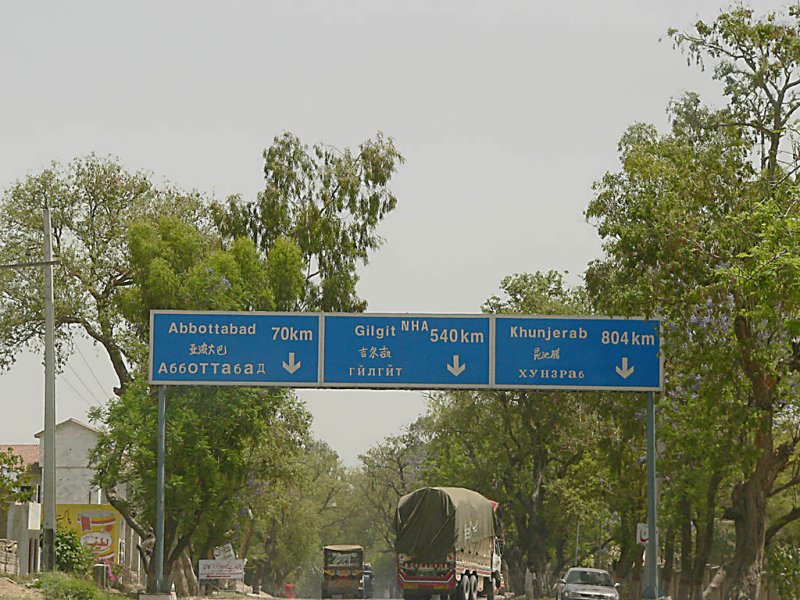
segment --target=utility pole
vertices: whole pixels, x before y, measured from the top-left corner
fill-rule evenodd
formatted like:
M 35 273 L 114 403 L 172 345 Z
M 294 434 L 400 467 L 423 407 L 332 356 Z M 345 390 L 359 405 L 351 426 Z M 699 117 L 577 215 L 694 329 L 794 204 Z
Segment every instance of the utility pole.
M 44 420 L 43 511 L 43 546 L 44 570 L 54 572 L 56 563 L 55 543 L 56 521 L 56 512 L 55 425 L 55 333 L 52 252 L 52 238 L 49 208 L 46 207 L 43 212 L 44 223 L 45 325 L 45 395 Z
M 60 262 L 52 259 L 52 242 L 51 223 L 49 210 L 46 206 L 43 211 L 44 261 L 14 263 L 0 265 L 0 269 L 17 269 L 33 267 L 44 267 L 45 285 L 44 291 L 45 321 L 45 379 L 43 457 L 43 551 L 42 559 L 44 571 L 54 571 L 56 566 L 55 553 L 56 506 L 55 489 L 55 333 L 53 275 L 52 266 Z

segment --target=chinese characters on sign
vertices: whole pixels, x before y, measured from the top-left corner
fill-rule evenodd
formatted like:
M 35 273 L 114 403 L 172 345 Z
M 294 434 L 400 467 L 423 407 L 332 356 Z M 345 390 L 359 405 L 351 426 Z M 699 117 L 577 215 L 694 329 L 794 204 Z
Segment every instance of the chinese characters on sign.
M 217 385 L 277 385 L 294 386 L 305 383 L 316 383 L 318 376 L 318 354 L 319 318 L 314 315 L 283 315 L 251 313 L 193 313 L 152 311 L 151 316 L 151 379 L 178 384 L 201 384 L 212 381 Z
M 481 387 L 489 384 L 489 321 L 479 316 L 354 315 L 324 315 L 325 326 L 323 384 L 327 387 L 445 387 Z

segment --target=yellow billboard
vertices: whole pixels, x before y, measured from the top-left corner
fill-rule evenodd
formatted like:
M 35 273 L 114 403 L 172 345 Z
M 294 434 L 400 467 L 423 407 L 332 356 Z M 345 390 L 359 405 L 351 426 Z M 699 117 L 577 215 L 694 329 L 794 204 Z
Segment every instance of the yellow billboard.
M 89 547 L 97 560 L 118 562 L 119 535 L 122 516 L 110 504 L 57 504 L 56 508 L 57 516 L 57 527 L 70 529 L 76 532 L 83 545 Z

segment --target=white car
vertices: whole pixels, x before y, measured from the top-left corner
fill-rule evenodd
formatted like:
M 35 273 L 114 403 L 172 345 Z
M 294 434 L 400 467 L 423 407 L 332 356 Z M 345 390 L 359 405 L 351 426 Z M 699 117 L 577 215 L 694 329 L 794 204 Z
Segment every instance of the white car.
M 599 569 L 575 567 L 568 570 L 564 577 L 560 579 L 556 595 L 558 600 L 619 600 L 618 584 L 614 583 L 612 577 L 607 571 Z

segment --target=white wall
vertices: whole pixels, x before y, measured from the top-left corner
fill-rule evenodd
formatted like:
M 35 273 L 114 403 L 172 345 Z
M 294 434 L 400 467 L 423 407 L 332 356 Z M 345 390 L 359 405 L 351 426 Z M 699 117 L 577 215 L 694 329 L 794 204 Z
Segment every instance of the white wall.
M 97 442 L 97 432 L 70 421 L 58 425 L 56 429 L 56 498 L 58 504 L 94 504 L 103 503 L 104 498 L 100 497 L 97 489 L 90 483 L 95 471 L 89 467 L 89 454 Z M 43 464 L 43 448 L 44 442 L 42 438 L 40 449 L 40 464 Z
M 10 505 L 7 515 L 8 537 L 17 541 L 18 571 L 19 575 L 26 575 L 37 570 L 39 558 L 39 526 L 41 515 L 41 504 L 30 502 L 32 503 L 17 503 Z

